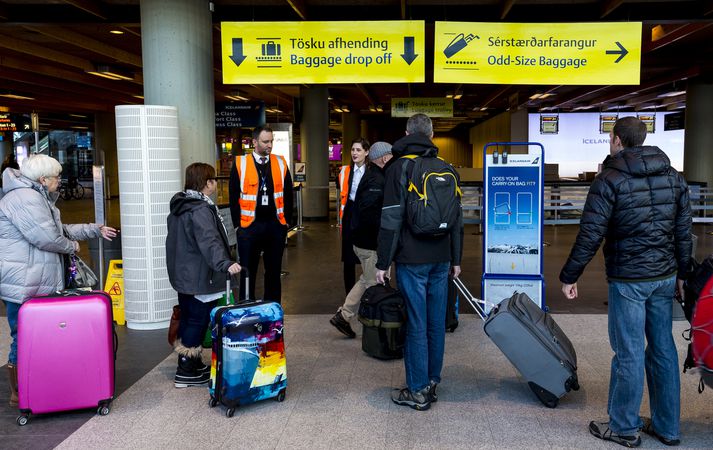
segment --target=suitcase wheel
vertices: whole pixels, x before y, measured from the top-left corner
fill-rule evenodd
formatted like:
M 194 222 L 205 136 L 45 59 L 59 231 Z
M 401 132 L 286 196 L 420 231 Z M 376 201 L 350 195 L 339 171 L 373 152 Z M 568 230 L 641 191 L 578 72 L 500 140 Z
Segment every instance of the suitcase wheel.
M 559 398 L 537 384 L 532 382 L 528 382 L 529 386 L 533 392 L 537 397 L 546 407 L 551 408 L 556 408 L 559 402 Z
M 102 416 L 105 416 L 109 414 L 110 412 L 110 406 L 107 404 L 103 405 L 100 405 L 97 410 L 97 413 Z
M 228 408 L 226 411 L 226 417 L 230 418 L 233 417 L 233 416 L 235 412 L 235 408 L 233 406 L 232 408 Z
M 218 402 L 216 398 L 212 396 L 211 396 L 209 400 L 209 407 L 212 408 L 217 406 Z
M 16 421 L 18 425 L 19 426 L 23 426 L 27 424 L 29 420 L 29 415 L 25 414 L 19 416 Z
M 285 398 L 286 394 L 286 389 L 282 389 L 278 394 L 276 397 L 276 401 L 279 402 L 283 402 Z

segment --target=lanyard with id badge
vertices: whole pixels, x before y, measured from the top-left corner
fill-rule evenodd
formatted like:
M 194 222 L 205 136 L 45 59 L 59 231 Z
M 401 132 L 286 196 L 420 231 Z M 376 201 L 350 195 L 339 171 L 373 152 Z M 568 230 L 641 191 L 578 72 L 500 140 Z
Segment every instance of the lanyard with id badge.
M 266 164 L 263 166 L 263 170 L 260 175 L 261 179 L 260 181 L 260 185 L 262 193 L 261 198 L 261 206 L 268 206 L 268 201 L 266 177 L 268 168 Z

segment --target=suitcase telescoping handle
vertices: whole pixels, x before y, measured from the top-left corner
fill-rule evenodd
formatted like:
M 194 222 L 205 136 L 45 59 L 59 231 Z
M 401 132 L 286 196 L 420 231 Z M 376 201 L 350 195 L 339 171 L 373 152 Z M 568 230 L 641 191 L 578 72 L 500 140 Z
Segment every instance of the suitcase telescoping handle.
M 484 322 L 487 316 L 485 312 L 486 301 L 474 297 L 462 281 L 457 277 L 453 277 L 453 283 L 456 287 L 463 295 L 467 301 Z
M 232 285 L 232 281 L 235 276 L 229 273 L 226 279 L 226 304 L 231 305 L 231 304 L 235 304 L 238 303 L 234 301 L 232 302 L 231 303 Z

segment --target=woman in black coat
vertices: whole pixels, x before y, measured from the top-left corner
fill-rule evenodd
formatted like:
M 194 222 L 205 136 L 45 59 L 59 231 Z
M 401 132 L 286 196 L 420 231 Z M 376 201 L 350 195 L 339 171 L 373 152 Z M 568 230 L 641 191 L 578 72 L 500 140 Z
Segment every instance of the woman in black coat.
M 178 365 L 173 385 L 179 388 L 204 384 L 209 381 L 210 368 L 203 363 L 201 357 L 201 344 L 210 320 L 210 312 L 224 292 L 228 275 L 236 275 L 241 269 L 239 264 L 231 260 L 227 234 L 216 206 L 209 197 L 216 192 L 217 182 L 214 167 L 204 163 L 194 163 L 186 168 L 184 191 L 175 194 L 170 203 L 170 213 L 167 219 L 166 261 L 170 283 L 177 292 L 181 313 L 178 337 L 173 346 L 178 355 Z

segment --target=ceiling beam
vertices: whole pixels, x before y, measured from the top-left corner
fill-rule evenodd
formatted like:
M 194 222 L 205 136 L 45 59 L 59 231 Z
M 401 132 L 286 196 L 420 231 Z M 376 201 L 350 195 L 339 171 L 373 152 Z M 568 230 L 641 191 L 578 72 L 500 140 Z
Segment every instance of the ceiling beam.
M 375 106 L 376 104 L 374 101 L 372 96 L 368 90 L 363 84 L 357 82 L 356 86 L 359 90 L 362 93 L 369 103 L 370 106 Z
M 512 86 L 504 86 L 499 88 L 492 92 L 490 96 L 479 106 L 483 107 L 488 107 L 492 102 L 505 95 L 510 88 Z
M 49 78 L 40 74 L 20 70 L 7 67 L 0 67 L 0 83 L 7 80 L 12 81 L 15 87 L 10 88 L 19 92 L 30 91 L 34 93 L 51 94 L 55 91 L 71 93 L 76 98 L 83 97 L 87 97 L 103 99 L 109 101 L 136 101 L 130 92 L 120 93 L 103 89 L 98 87 L 88 86 L 87 84 L 74 82 L 62 79 Z
M 80 34 L 63 27 L 26 25 L 24 28 L 41 34 L 62 42 L 68 43 L 77 47 L 85 49 L 109 58 L 137 67 L 142 67 L 142 60 L 141 56 L 122 50 L 105 43 Z
M 504 20 L 505 18 L 509 13 L 515 3 L 516 0 L 501 0 L 500 5 L 500 20 Z
M 704 16 L 708 16 L 713 14 L 713 0 L 703 0 L 702 2 L 703 10 L 703 14 Z
M 262 93 L 266 93 L 275 96 L 278 100 L 283 101 L 288 105 L 292 106 L 293 102 L 293 99 L 272 86 L 266 85 L 249 85 L 252 87 Z
M 712 25 L 713 23 L 688 23 L 677 27 L 661 35 L 654 41 L 651 40 L 651 36 L 642 44 L 642 53 L 648 53 L 664 47 L 675 42 L 688 37 L 695 33 L 700 31 Z
M 75 67 L 83 71 L 87 71 L 96 70 L 90 61 L 58 51 L 52 50 L 43 46 L 34 44 L 6 35 L 0 35 L 0 47 L 58 63 L 63 65 Z
M 624 3 L 624 0 L 603 0 L 601 3 L 601 11 L 600 18 L 604 18 L 610 14 L 618 8 Z
M 30 63 L 25 59 L 9 57 L 2 57 L 0 60 L 0 67 L 6 67 L 42 75 L 50 78 L 54 78 L 71 81 L 107 90 L 114 91 L 121 94 L 140 95 L 142 91 L 138 89 L 135 85 L 128 82 L 108 80 L 89 74 L 81 73 L 51 65 Z M 0 38 L 1 43 L 3 38 Z
M 587 88 L 579 90 L 572 94 L 563 97 L 557 100 L 557 102 L 552 106 L 559 108 L 570 104 L 579 102 L 581 100 L 598 92 L 604 91 L 612 87 L 609 85 L 592 88 Z
M 629 96 L 634 92 L 642 92 L 679 81 L 687 80 L 701 74 L 701 68 L 697 66 L 693 66 L 684 71 L 680 70 L 674 73 L 651 80 L 638 86 L 632 86 L 609 93 L 598 98 L 595 98 L 590 101 L 590 105 L 595 106 L 600 106 L 610 102 L 615 102 L 623 99 Z
M 97 17 L 103 20 L 107 20 L 107 16 L 102 9 L 101 5 L 97 2 L 92 0 L 62 0 L 66 3 L 84 11 Z
M 302 20 L 307 20 L 307 15 L 306 6 L 304 0 L 286 0 L 291 7 L 298 15 Z

